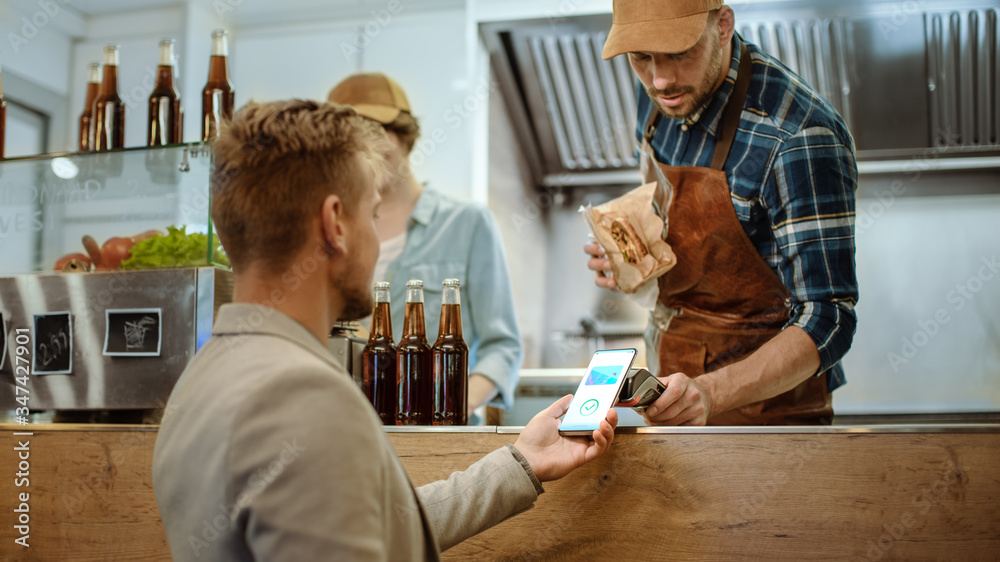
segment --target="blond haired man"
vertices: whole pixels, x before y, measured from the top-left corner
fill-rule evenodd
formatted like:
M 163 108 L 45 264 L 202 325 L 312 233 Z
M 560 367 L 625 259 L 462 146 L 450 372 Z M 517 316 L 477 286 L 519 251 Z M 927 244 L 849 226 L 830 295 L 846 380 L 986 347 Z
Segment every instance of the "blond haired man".
M 539 482 L 558 478 L 606 451 L 613 437 L 614 413 L 589 440 L 563 438 L 557 433 L 558 419 L 570 404 L 567 396 L 534 418 L 512 446 L 499 449 L 451 478 L 414 489 L 367 399 L 323 345 L 334 322 L 366 315 L 373 306 L 370 289 L 379 244 L 374 219 L 380 200 L 375 187 L 384 168 L 376 146 L 386 141 L 382 132 L 347 107 L 295 100 L 243 107 L 215 142 L 212 217 L 231 261 L 235 280 L 234 303 L 220 308 L 212 336 L 179 379 L 167 405 L 154 452 L 152 480 L 174 560 L 436 560 L 442 550 L 531 506 L 542 488 Z

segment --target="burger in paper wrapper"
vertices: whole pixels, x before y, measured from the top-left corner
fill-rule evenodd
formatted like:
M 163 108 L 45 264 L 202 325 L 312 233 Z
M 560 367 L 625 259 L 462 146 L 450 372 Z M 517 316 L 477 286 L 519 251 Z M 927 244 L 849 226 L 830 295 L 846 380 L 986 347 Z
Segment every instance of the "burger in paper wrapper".
M 582 209 L 594 235 L 607 254 L 612 265 L 613 275 L 619 289 L 625 293 L 634 293 L 649 281 L 654 281 L 676 265 L 676 257 L 670 246 L 661 238 L 665 222 L 652 211 L 652 201 L 656 183 L 652 182 L 635 189 L 618 198 L 597 207 L 588 206 Z

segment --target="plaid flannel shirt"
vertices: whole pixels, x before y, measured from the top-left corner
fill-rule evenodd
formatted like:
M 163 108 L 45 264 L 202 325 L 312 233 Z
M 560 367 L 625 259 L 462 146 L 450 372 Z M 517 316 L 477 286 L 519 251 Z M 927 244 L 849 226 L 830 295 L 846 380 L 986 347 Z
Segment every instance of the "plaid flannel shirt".
M 802 79 L 777 60 L 748 42 L 747 47 L 752 60 L 752 78 L 739 126 L 725 168 L 734 208 L 742 227 L 756 249 L 790 291 L 790 324 L 803 328 L 816 343 L 822 361 L 818 373 L 827 372 L 830 391 L 846 382 L 840 360 L 851 347 L 857 320 L 854 308 L 859 296 L 855 270 L 855 194 L 858 182 L 853 139 L 839 114 Z M 658 160 L 668 165 L 710 167 L 716 143 L 716 133 L 738 73 L 741 36 L 733 37 L 732 59 L 727 77 L 712 99 L 695 115 L 686 119 L 661 119 L 650 144 Z M 641 138 L 654 106 L 639 83 L 637 101 L 637 139 Z

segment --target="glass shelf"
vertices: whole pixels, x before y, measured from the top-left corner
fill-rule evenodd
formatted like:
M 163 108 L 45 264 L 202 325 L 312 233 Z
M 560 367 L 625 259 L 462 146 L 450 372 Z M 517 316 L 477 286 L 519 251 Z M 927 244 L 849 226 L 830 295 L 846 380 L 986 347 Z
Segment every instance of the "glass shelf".
M 200 233 L 208 235 L 204 265 L 224 263 L 223 257 L 214 254 L 209 206 L 212 159 L 208 144 L 196 143 L 153 148 L 131 148 L 104 152 L 56 154 L 0 160 L 0 277 L 53 270 L 56 261 L 69 254 L 87 254 L 81 239 L 88 234 L 100 245 L 113 236 L 130 238 L 153 229 L 166 233 L 166 226 L 185 227 L 187 234 Z

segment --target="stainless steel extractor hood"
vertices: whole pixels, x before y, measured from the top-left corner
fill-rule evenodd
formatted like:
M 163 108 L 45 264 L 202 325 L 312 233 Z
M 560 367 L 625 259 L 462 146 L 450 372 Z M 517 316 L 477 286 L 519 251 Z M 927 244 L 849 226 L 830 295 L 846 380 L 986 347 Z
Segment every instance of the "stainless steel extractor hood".
M 959 2 L 830 2 L 789 0 L 735 4 L 738 32 L 797 72 L 841 112 L 856 139 L 860 171 L 901 172 L 916 158 L 950 159 L 950 169 L 1000 168 L 1000 38 L 996 0 L 963 0 Z M 537 186 L 633 184 L 636 167 L 634 131 L 636 83 L 624 56 L 605 62 L 599 57 L 612 16 L 604 15 L 483 23 L 481 31 Z

